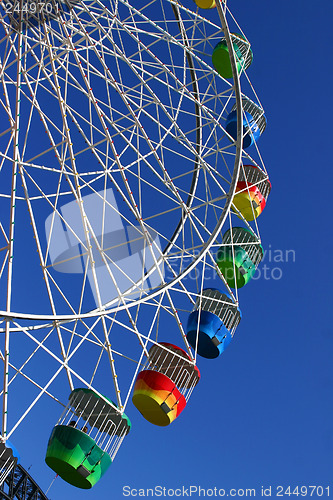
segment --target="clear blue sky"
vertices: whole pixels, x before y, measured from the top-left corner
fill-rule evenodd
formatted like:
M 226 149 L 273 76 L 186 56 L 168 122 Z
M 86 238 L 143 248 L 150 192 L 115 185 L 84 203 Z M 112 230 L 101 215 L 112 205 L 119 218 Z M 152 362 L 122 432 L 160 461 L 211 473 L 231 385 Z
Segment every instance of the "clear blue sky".
M 133 422 L 133 430 L 124 443 L 106 476 L 90 491 L 77 490 L 57 478 L 49 493 L 51 500 L 121 499 L 123 486 L 128 485 L 134 488 L 152 488 L 159 485 L 171 488 L 194 485 L 210 488 L 256 488 L 258 497 L 262 486 L 330 485 L 333 496 L 333 417 L 332 386 L 333 333 L 331 317 L 331 248 L 332 243 L 330 215 L 332 210 L 330 142 L 332 101 L 331 97 L 332 3 L 325 1 L 296 0 L 285 2 L 239 0 L 229 3 L 232 11 L 252 44 L 254 59 L 249 74 L 266 112 L 268 125 L 259 145 L 273 186 L 267 207 L 259 220 L 264 248 L 285 255 L 287 250 L 295 251 L 295 261 L 289 252 L 289 262 L 270 262 L 267 255 L 264 263 L 271 269 L 279 267 L 282 273 L 281 280 L 259 278 L 240 291 L 243 318 L 229 349 L 217 360 L 198 360 L 202 378 L 182 416 L 168 428 L 157 428 L 145 422 L 130 403 L 127 412 Z M 22 426 L 13 436 L 13 441 L 21 453 L 22 462 L 45 491 L 55 474 L 44 465 L 44 453 L 50 429 L 49 421 L 37 409 L 33 412 L 31 428 Z

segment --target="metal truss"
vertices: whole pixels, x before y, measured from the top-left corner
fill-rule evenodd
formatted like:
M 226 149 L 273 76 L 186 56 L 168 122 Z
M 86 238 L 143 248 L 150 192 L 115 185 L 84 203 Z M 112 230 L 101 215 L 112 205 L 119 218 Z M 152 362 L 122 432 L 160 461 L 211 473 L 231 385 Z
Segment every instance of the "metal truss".
M 45 495 L 37 484 L 29 474 L 21 465 L 17 465 L 15 469 L 9 474 L 0 488 L 0 500 L 48 500 L 46 495 Z

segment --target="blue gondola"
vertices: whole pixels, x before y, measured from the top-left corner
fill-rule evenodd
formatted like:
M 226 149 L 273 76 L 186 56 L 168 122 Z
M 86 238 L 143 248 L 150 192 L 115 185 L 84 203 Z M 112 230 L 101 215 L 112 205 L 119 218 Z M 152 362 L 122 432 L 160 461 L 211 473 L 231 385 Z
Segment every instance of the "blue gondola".
M 226 348 L 230 343 L 241 318 L 241 312 L 228 294 L 220 292 L 218 289 L 209 288 L 202 291 L 202 297 L 198 297 L 193 311 L 189 316 L 187 326 L 187 339 L 190 345 L 195 349 L 197 344 L 197 351 L 200 356 L 211 359 L 218 357 Z
M 13 444 L 8 440 L 4 441 L 3 442 L 1 438 L 0 443 L 0 486 L 2 485 L 6 478 L 10 473 L 16 466 L 20 461 L 20 456 L 17 450 Z
M 266 128 L 266 118 L 263 109 L 248 98 L 242 98 L 243 112 L 243 147 L 244 149 L 249 147 L 257 141 Z M 237 136 L 237 115 L 236 104 L 227 117 L 226 122 L 226 131 L 236 142 Z

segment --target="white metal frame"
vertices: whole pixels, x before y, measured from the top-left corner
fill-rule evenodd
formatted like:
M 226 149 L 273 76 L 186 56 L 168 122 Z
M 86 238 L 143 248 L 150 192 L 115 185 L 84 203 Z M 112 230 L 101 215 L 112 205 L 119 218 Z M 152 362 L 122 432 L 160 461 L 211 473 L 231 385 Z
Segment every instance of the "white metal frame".
M 113 2 L 113 16 L 101 0 L 88 0 L 64 15 L 56 30 L 46 22 L 28 31 L 13 31 L 5 16 L 0 21 L 4 35 L 0 42 L 4 54 L 0 62 L 0 79 L 4 95 L 0 103 L 10 122 L 10 127 L 0 134 L 0 142 L 9 137 L 6 149 L 0 153 L 0 174 L 12 161 L 12 185 L 10 191 L 9 233 L 0 219 L 0 236 L 7 244 L 0 252 L 5 258 L 0 263 L 0 282 L 7 279 L 7 301 L 5 309 L 0 312 L 0 332 L 5 341 L 0 356 L 4 364 L 2 435 L 9 438 L 44 394 L 59 402 L 60 398 L 52 392 L 51 384 L 65 371 L 71 391 L 78 380 L 103 398 L 95 384 L 103 353 L 107 356 L 119 410 L 124 412 L 137 374 L 143 365 L 150 345 L 158 342 L 155 332 L 160 330 L 160 316 L 168 317 L 177 326 L 179 342 L 195 364 L 196 359 L 187 342 L 182 318 L 177 306 L 178 298 L 187 297 L 189 312 L 204 287 L 205 272 L 213 269 L 237 304 L 238 292 L 230 289 L 215 265 L 215 252 L 222 242 L 222 228 L 226 225 L 232 226 L 230 210 L 243 160 L 250 155 L 242 150 L 243 126 L 242 93 L 227 18 L 234 21 L 224 0 L 217 0 L 218 25 L 206 20 L 203 12 L 193 12 L 176 0 L 169 0 L 174 16 L 169 19 L 159 0 L 150 3 L 161 6 L 161 20 L 150 19 L 149 10 L 124 0 Z M 117 280 L 85 211 L 84 196 L 86 190 L 97 193 L 90 178 L 100 179 L 103 174 L 124 199 L 123 220 L 131 226 L 137 220 L 155 265 L 118 298 L 105 304 L 101 300 L 92 247 L 96 246 L 114 284 Z M 75 307 L 62 289 L 48 263 L 49 241 L 45 252 L 35 205 L 41 199 L 59 216 L 62 200 L 69 196 L 78 202 L 85 236 L 80 242 L 86 253 L 98 299 L 97 307 L 87 311 L 82 307 L 87 277 L 85 269 L 79 306 Z M 36 314 L 12 310 L 12 273 L 15 260 L 15 205 L 24 201 L 30 218 L 51 311 Z M 142 174 L 145 168 L 155 177 L 154 193 L 172 202 L 179 215 L 172 233 L 160 226 L 157 232 L 164 245 L 160 256 L 151 241 L 149 230 L 159 213 L 144 220 L 141 190 L 149 185 L 151 178 Z M 204 37 L 205 30 L 215 33 L 215 39 L 224 36 L 228 47 L 233 74 L 233 82 L 223 81 L 207 61 L 211 39 L 199 40 L 199 34 Z M 7 430 L 8 393 L 17 376 L 21 376 L 39 391 L 30 404 Z M 28 157 L 29 127 L 33 128 L 33 113 L 37 114 L 50 144 L 44 158 L 53 152 L 59 168 L 50 166 L 37 156 Z M 185 172 L 191 179 L 186 193 L 181 193 L 181 177 L 169 172 L 162 155 L 169 155 L 168 136 L 176 138 L 179 144 L 178 158 L 194 165 Z M 43 385 L 29 375 L 28 363 L 41 352 L 46 353 L 58 366 Z M 18 365 L 9 357 L 10 337 L 19 331 L 34 347 L 23 364 Z M 84 376 L 72 361 L 83 347 L 101 350 L 91 377 Z M 237 140 L 231 142 L 226 138 L 221 149 L 217 132 L 223 132 L 223 119 L 234 102 L 237 110 Z M 136 338 L 139 350 L 135 358 L 125 352 L 117 351 L 111 331 L 118 328 Z M 133 376 L 123 397 L 118 377 L 116 358 L 134 363 Z M 59 177 L 56 191 L 49 193 L 35 181 L 35 170 Z M 58 123 L 39 100 L 39 92 L 57 101 L 62 123 Z M 79 161 L 88 152 L 104 169 L 80 172 Z M 122 80 L 121 64 L 129 68 L 137 82 L 139 106 L 134 106 L 136 90 Z M 134 166 L 124 164 L 122 158 L 129 149 L 136 152 L 138 196 L 134 196 Z M 87 116 L 67 98 L 73 89 L 80 90 L 88 106 Z M 156 270 L 160 272 L 161 286 L 148 291 L 142 289 L 142 282 Z M 121 47 L 121 35 L 139 48 L 134 62 Z M 183 122 L 189 102 L 194 110 L 189 115 L 195 131 L 195 141 L 190 140 L 190 129 L 186 131 Z M 21 101 L 31 105 L 27 131 L 22 133 Z M 146 311 L 154 311 L 148 331 L 140 330 L 139 319 Z M 165 65 L 156 47 L 164 39 L 171 63 Z M 116 115 L 111 103 L 111 91 L 117 93 L 117 105 L 124 105 L 128 112 Z M 159 140 L 151 139 L 145 125 L 147 118 L 152 120 L 152 127 L 157 127 Z M 102 97 L 95 93 L 93 81 L 98 77 L 106 82 Z M 198 268 L 201 274 L 195 289 L 188 285 L 189 275 Z M 126 7 L 130 14 L 126 20 L 117 20 L 117 9 Z M 60 352 L 55 352 L 47 346 L 54 335 L 58 340 Z M 178 105 L 173 109 L 170 95 L 177 88 L 179 96 Z M 216 153 L 224 170 L 220 173 L 211 157 Z M 160 96 L 153 91 L 156 82 L 166 85 Z M 115 70 L 109 67 L 110 46 L 113 46 Z M 171 275 L 167 281 L 160 271 L 162 261 Z M 70 312 L 62 312 L 55 298 L 59 296 Z M 183 60 L 175 62 L 172 58 L 173 50 L 183 54 Z M 204 177 L 206 188 L 205 198 L 198 187 Z M 157 105 L 153 113 L 148 110 L 148 98 Z M 122 127 L 121 121 L 133 124 L 133 130 Z M 141 289 L 140 296 L 131 300 L 131 293 Z M 192 244 L 188 245 L 187 227 L 192 233 Z M 80 148 L 76 148 L 76 132 L 80 134 Z M 0 202 L 8 199 L 8 192 L 0 194 Z M 75 228 L 67 224 L 67 230 L 75 235 Z M 120 36 L 118 42 L 113 38 L 112 30 Z M 58 47 L 60 34 L 66 42 Z M 141 139 L 148 150 L 140 150 Z M 144 27 L 150 25 L 151 33 L 144 32 Z M 96 42 L 96 29 L 100 37 L 100 43 Z M 17 195 L 18 174 L 21 186 Z M 182 69 L 183 82 L 177 77 Z M 14 99 L 11 88 L 17 91 Z M 12 75 L 16 63 L 16 75 Z M 209 145 L 215 142 L 215 150 Z

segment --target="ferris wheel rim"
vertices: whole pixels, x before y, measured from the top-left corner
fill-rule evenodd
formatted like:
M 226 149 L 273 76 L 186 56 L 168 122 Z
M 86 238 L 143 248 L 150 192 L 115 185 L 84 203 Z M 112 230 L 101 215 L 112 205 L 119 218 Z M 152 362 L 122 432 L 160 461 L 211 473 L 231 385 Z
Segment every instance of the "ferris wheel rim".
M 230 172 L 227 164 L 227 166 L 230 176 L 228 179 L 228 187 L 220 198 L 225 201 L 222 212 L 218 220 L 214 220 L 215 227 L 207 232 L 209 236 L 200 247 L 200 251 L 198 254 L 194 253 L 194 244 L 191 250 L 193 253 L 191 263 L 166 283 L 152 291 L 144 291 L 142 296 L 131 301 L 130 295 L 126 296 L 132 290 L 138 288 L 137 283 L 117 297 L 111 301 L 85 312 L 66 314 L 34 314 L 22 313 L 10 310 L 4 311 L 0 311 L 0 335 L 6 333 L 6 342 L 10 340 L 8 335 L 20 331 L 24 334 L 37 331 L 39 336 L 41 330 L 61 330 L 58 339 L 62 341 L 66 328 L 61 329 L 62 325 L 67 325 L 82 320 L 95 318 L 95 322 L 91 329 L 98 324 L 100 329 L 104 328 L 103 323 L 113 321 L 112 315 L 121 311 L 126 311 L 129 317 L 133 313 L 132 309 L 142 304 L 151 305 L 159 312 L 167 309 L 162 302 L 164 296 L 169 292 L 173 299 L 177 292 L 176 285 L 182 285 L 188 298 L 192 299 L 196 294 L 186 285 L 181 283 L 187 275 L 201 263 L 203 262 L 203 269 L 205 269 L 205 258 L 213 247 L 222 228 L 225 224 L 232 209 L 233 198 L 235 194 L 238 180 L 242 165 L 243 143 L 243 107 L 242 94 L 240 86 L 240 72 L 238 71 L 232 39 L 227 21 L 227 0 L 216 0 L 217 9 L 228 50 L 233 77 L 233 97 L 236 102 L 237 124 L 237 138 L 233 141 L 232 145 L 236 150 L 235 155 L 233 150 L 234 163 L 232 168 L 230 161 Z M 136 370 L 132 378 L 131 386 L 124 397 L 125 405 L 119 407 L 124 411 L 127 404 L 129 396 L 133 387 L 133 383 L 138 371 L 143 367 L 142 358 L 147 355 L 148 345 L 153 344 L 157 342 L 157 333 L 155 342 L 151 336 L 151 332 L 147 333 L 138 329 L 138 336 L 142 340 L 140 357 L 134 359 L 126 358 L 136 363 Z M 81 374 L 80 370 L 77 372 L 66 362 L 71 362 L 72 351 L 69 356 L 65 353 L 62 361 L 59 354 L 57 361 L 60 365 L 60 370 L 67 371 L 76 381 L 80 380 L 82 384 L 95 390 L 95 381 L 89 385 L 89 379 L 78 377 L 77 373 Z M 198 165 L 193 170 L 192 181 L 191 185 L 186 192 L 187 196 L 187 200 L 178 206 L 182 212 L 186 212 L 184 219 L 188 216 L 188 212 L 191 208 L 191 195 L 193 199 L 195 192 L 195 183 L 198 178 Z M 168 249 L 172 246 L 172 241 L 176 240 L 185 222 L 181 217 L 177 226 L 157 261 L 158 265 L 168 253 Z M 178 3 L 178 0 L 169 0 L 170 5 L 175 9 L 180 7 L 185 10 L 190 10 Z M 177 319 L 177 311 L 174 307 L 170 297 L 169 299 L 170 305 L 169 307 L 173 319 Z M 113 356 L 119 354 L 114 347 L 111 350 L 111 344 L 106 344 L 104 354 L 108 352 L 107 349 L 111 351 Z M 195 113 L 196 121 L 200 111 L 204 106 L 194 100 L 195 106 L 198 112 Z M 184 337 L 184 328 L 179 326 L 179 330 L 176 335 L 182 334 L 187 349 L 190 349 Z M 42 392 L 56 400 L 48 391 L 48 386 L 45 381 Z M 191 66 L 190 59 L 193 67 L 193 59 L 189 50 L 186 54 L 188 62 L 187 66 Z M 195 354 L 191 356 L 191 362 L 195 365 L 197 361 L 197 348 L 195 348 Z M 9 437 L 20 424 L 21 420 L 19 420 L 9 433 Z M 198 295 L 202 294 L 203 286 L 203 279 L 200 290 L 196 290 Z M 114 384 L 118 376 L 115 371 L 112 375 Z M 238 304 L 237 288 L 236 295 L 231 298 Z M 83 341 L 90 349 L 89 338 Z M 231 291 L 224 278 L 222 284 Z M 90 330 L 90 324 L 87 326 L 82 322 L 83 327 Z M 218 267 L 216 270 L 218 276 L 222 277 Z M 41 347 L 45 339 L 36 344 Z M 153 270 L 149 270 L 145 273 L 145 277 L 150 275 L 148 274 Z M 121 303 L 120 302 L 124 295 L 126 300 Z M 134 325 L 131 333 L 135 334 Z M 72 336 L 76 335 L 74 327 Z M 200 141 L 197 140 L 197 146 L 200 146 Z M 188 306 L 185 306 L 184 310 L 188 311 Z M 110 367 L 112 365 L 113 359 L 110 360 Z M 9 345 L 4 350 L 8 351 Z M 99 361 L 98 359 L 96 366 L 97 369 Z M 5 423 L 2 428 L 7 428 Z M 195 140 L 191 143 L 195 146 Z M 124 4 L 129 3 L 123 0 Z M 192 77 L 192 84 L 195 82 Z M 69 380 L 71 389 L 72 389 L 71 382 Z M 230 216 L 230 226 L 231 224 L 231 214 Z M 61 404 L 61 400 L 56 402 Z M 179 246 L 180 251 L 183 249 Z M 193 163 L 197 162 L 197 158 Z M 140 284 L 144 280 L 140 280 Z M 147 303 L 151 300 L 151 304 Z M 173 286 L 176 289 L 172 290 Z M 218 33 L 220 33 L 220 26 Z M 117 323 L 120 324 L 122 320 Z M 158 334 L 161 335 L 159 330 Z M 72 326 L 68 330 L 72 328 Z
M 237 138 L 234 143 L 236 151 L 232 177 L 228 192 L 225 196 L 226 201 L 221 215 L 214 229 L 198 254 L 194 256 L 192 262 L 175 277 L 157 288 L 136 299 L 119 304 L 120 296 L 96 308 L 83 313 L 71 314 L 31 314 L 12 311 L 0 311 L 0 316 L 6 320 L 18 319 L 36 321 L 66 322 L 76 320 L 102 316 L 135 307 L 159 296 L 182 281 L 204 258 L 211 247 L 214 243 L 230 212 L 231 207 L 241 166 L 241 159 L 243 136 L 243 119 L 242 96 L 240 85 L 240 75 L 237 68 L 232 41 L 223 5 L 227 6 L 225 0 L 215 0 L 222 28 L 228 49 L 232 71 L 237 114 Z M 187 217 L 192 201 L 198 176 L 198 166 L 194 169 L 187 201 L 181 209 L 185 216 L 180 218 L 177 226 L 172 236 L 153 267 L 145 273 L 144 279 L 151 274 L 154 270 L 164 259 L 172 243 L 177 237 Z M 138 288 L 138 284 L 143 281 L 141 278 L 121 295 L 125 296 Z M 176 16 L 177 8 L 179 14 L 179 5 L 177 1 L 169 0 Z M 200 108 L 199 103 L 195 102 L 197 121 Z M 187 51 L 187 57 L 189 62 L 191 61 L 193 71 L 192 55 Z M 200 146 L 197 135 L 197 148 Z M 192 85 L 195 82 L 192 77 Z

